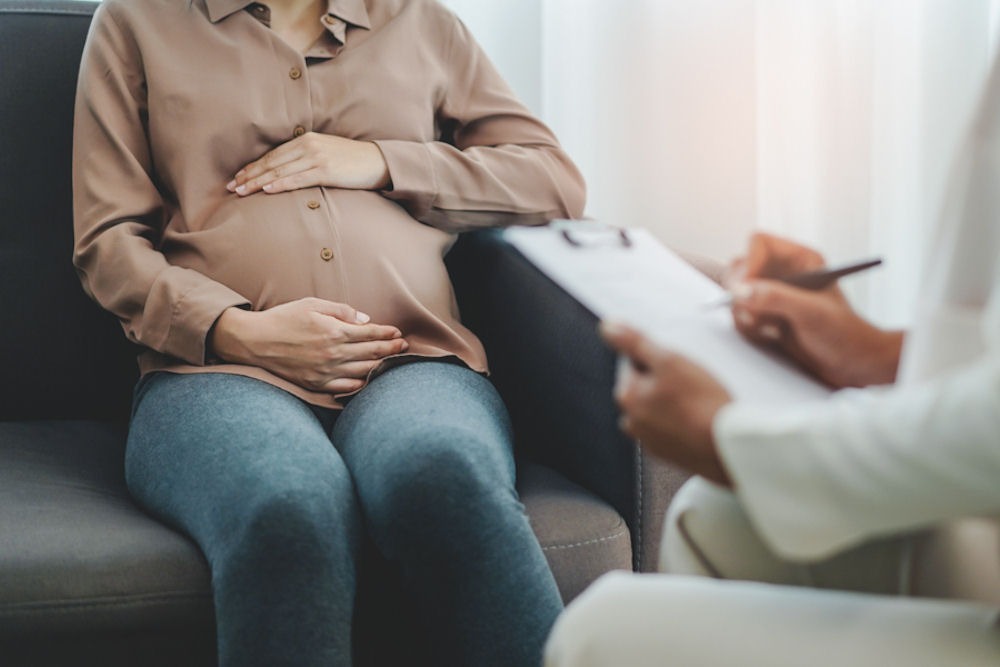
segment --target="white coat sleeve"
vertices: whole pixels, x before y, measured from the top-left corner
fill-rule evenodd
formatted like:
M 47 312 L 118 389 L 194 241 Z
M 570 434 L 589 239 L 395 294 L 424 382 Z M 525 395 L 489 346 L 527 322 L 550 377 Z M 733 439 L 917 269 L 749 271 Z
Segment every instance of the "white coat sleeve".
M 842 392 L 821 403 L 777 412 L 735 403 L 720 412 L 714 426 L 718 447 L 738 494 L 759 533 L 779 555 L 796 560 L 818 559 L 874 537 L 925 527 L 942 520 L 968 516 L 1000 514 L 1000 357 L 995 346 L 989 355 L 931 380 L 893 388 Z

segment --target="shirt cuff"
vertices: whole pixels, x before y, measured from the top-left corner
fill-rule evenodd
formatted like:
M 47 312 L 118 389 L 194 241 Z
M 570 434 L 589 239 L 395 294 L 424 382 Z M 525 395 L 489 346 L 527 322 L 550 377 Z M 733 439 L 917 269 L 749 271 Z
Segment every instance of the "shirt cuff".
M 244 297 L 224 285 L 214 281 L 205 279 L 190 287 L 179 296 L 170 306 L 170 314 L 166 328 L 160 331 L 155 340 L 146 343 L 156 350 L 194 365 L 201 366 L 206 365 L 207 337 L 212 327 L 224 311 L 230 307 L 250 307 L 251 303 Z
M 411 214 L 417 217 L 430 211 L 439 193 L 430 149 L 425 143 L 400 140 L 378 140 L 374 142 L 380 150 L 386 162 L 392 184 L 392 190 L 383 191 L 386 197 L 395 200 L 404 200 L 410 204 Z

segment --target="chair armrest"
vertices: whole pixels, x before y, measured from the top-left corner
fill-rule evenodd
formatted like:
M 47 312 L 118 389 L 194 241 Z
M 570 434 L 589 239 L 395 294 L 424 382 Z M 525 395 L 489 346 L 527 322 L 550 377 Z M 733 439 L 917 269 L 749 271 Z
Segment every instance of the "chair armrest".
M 616 359 L 597 334 L 597 318 L 540 271 L 493 229 L 463 234 L 447 258 L 463 322 L 479 336 L 487 349 L 493 380 L 511 412 L 519 455 L 550 467 L 604 499 L 624 518 L 632 534 L 636 570 L 654 570 L 663 514 L 671 496 L 687 476 L 663 463 L 650 461 L 618 428 L 618 412 L 612 398 Z
M 691 476 L 688 472 L 642 451 L 638 460 L 638 476 L 640 481 L 636 489 L 640 495 L 637 500 L 640 528 L 640 533 L 634 548 L 638 554 L 638 562 L 637 571 L 653 572 L 658 570 L 660 548 L 667 509 L 674 495 Z

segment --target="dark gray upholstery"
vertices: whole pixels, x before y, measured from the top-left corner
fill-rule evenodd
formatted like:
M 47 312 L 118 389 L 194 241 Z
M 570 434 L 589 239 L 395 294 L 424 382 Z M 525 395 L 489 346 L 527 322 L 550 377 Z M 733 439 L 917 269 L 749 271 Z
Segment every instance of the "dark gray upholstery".
M 130 499 L 123 478 L 124 434 L 136 372 L 134 354 L 116 321 L 85 297 L 71 265 L 70 157 L 73 97 L 80 54 L 94 5 L 88 2 L 0 2 L 0 198 L 0 422 L 0 665 L 144 665 L 214 665 L 214 631 L 208 569 L 197 547 L 186 537 L 141 511 Z M 566 600 L 573 597 L 598 575 L 612 568 L 649 569 L 655 565 L 655 537 L 664 505 L 681 478 L 641 459 L 635 445 L 619 434 L 610 394 L 615 360 L 596 337 L 594 317 L 557 288 L 492 231 L 464 235 L 448 258 L 464 320 L 484 339 L 497 384 L 511 411 L 518 442 L 521 496 Z M 373 553 L 364 559 L 357 614 L 358 665 L 420 664 L 420 616 L 408 608 L 390 568 Z M 650 482 L 659 485 L 655 492 L 641 488 Z
M 70 260 L 72 246 L 70 161 L 73 103 L 80 55 L 93 8 L 89 3 L 39 1 L 30 5 L 18 2 L 0 4 L 0 211 L 0 302 L 4 315 L 0 333 L 0 368 L 5 376 L 0 388 L 0 420 L 43 418 L 125 418 L 136 368 L 134 358 L 115 319 L 97 308 L 83 293 Z
M 629 563 L 632 556 L 630 531 L 621 516 L 605 503 L 553 471 L 538 465 L 531 465 L 522 470 L 519 476 L 519 490 L 528 510 L 531 522 L 553 571 L 557 573 L 557 580 L 564 599 L 573 599 L 596 578 L 608 570 L 608 563 Z
M 1 664 L 80 664 L 81 645 L 86 647 L 83 655 L 94 664 L 146 664 L 146 652 L 157 637 L 164 645 L 156 654 L 157 664 L 187 664 L 192 658 L 211 665 L 213 620 L 208 568 L 200 552 L 188 539 L 144 514 L 130 499 L 123 480 L 124 426 L 107 421 L 27 421 L 0 423 L 0 648 Z M 519 476 L 519 489 L 567 600 L 610 567 L 628 567 L 631 560 L 630 536 L 622 518 L 605 503 L 543 466 L 527 465 Z M 196 646 L 198 653 L 179 652 L 178 646 Z M 151 634 L 125 653 L 123 646 Z M 122 655 L 124 662 L 114 663 L 112 655 Z M 370 664 L 386 664 L 384 658 Z M 17 663 L 6 662 L 17 655 Z
M 94 421 L 5 423 L 0 426 L 3 465 L 0 469 L 0 578 L 0 636 L 14 636 L 27 632 L 69 632 L 81 629 L 117 628 L 180 622 L 193 617 L 211 618 L 208 570 L 198 549 L 191 542 L 151 519 L 132 503 L 122 477 L 124 431 L 120 426 Z

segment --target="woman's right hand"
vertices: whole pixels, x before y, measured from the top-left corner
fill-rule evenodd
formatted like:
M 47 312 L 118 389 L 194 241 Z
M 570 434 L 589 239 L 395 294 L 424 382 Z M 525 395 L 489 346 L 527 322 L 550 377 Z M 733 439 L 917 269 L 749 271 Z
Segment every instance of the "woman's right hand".
M 314 298 L 306 298 L 259 311 L 250 311 L 230 307 L 219 317 L 209 336 L 210 351 L 223 361 L 260 367 L 307 389 L 335 394 L 351 392 L 361 388 L 367 376 L 385 357 L 403 352 L 409 347 L 396 327 L 371 323 L 368 316 L 347 305 Z
M 741 333 L 755 342 L 781 351 L 821 380 L 835 388 L 891 383 L 895 378 L 903 337 L 902 332 L 882 330 L 870 324 L 853 310 L 842 292 L 836 285 L 817 291 L 801 289 L 775 279 L 825 267 L 825 261 L 819 253 L 791 241 L 759 232 L 753 236 L 747 256 L 734 263 L 725 282 L 735 297 L 733 309 L 734 322 Z

